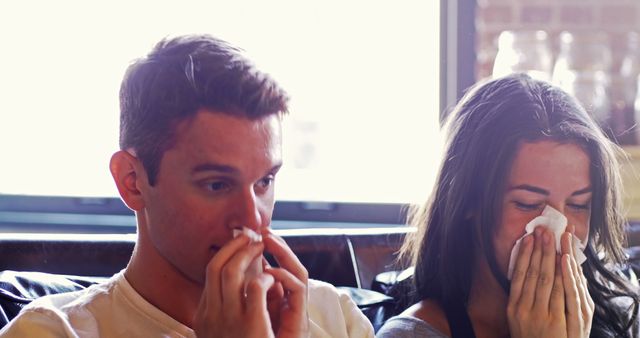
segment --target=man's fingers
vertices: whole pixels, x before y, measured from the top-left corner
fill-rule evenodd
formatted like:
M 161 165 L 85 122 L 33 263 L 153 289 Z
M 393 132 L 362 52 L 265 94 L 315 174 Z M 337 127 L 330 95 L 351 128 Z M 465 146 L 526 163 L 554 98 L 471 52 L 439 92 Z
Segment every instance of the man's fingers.
M 279 329 L 288 332 L 306 332 L 308 329 L 308 318 L 307 303 L 308 299 L 307 284 L 302 282 L 295 276 L 287 270 L 279 268 L 269 268 L 264 272 L 274 276 L 277 281 L 281 283 L 285 292 L 284 306 L 281 306 L 281 311 Z
M 206 270 L 205 291 L 202 296 L 206 296 L 206 300 L 211 308 L 222 308 L 222 299 L 221 272 L 223 268 L 228 262 L 238 251 L 247 246 L 249 242 L 249 238 L 245 236 L 239 236 L 230 241 L 219 250 L 207 265 Z
M 294 275 L 285 269 L 279 268 L 269 268 L 264 272 L 272 275 L 282 286 L 287 296 L 287 300 L 290 306 L 294 309 L 302 309 L 306 308 L 307 296 L 307 285 L 301 281 Z
M 251 280 L 247 283 L 246 294 L 246 312 L 251 317 L 256 317 L 261 316 L 265 318 L 269 318 L 269 314 L 267 310 L 267 291 L 274 285 L 275 281 L 274 277 L 271 275 L 263 272 Z
M 258 242 L 249 245 L 238 252 L 228 260 L 227 264 L 223 267 L 220 275 L 221 283 L 221 291 L 223 296 L 222 301 L 222 306 L 225 310 L 234 313 L 242 311 L 244 298 L 246 279 L 246 274 L 249 267 L 252 263 L 261 256 L 265 246 Z
M 263 235 L 263 242 L 265 245 L 265 250 L 273 255 L 280 267 L 290 272 L 301 281 L 306 284 L 308 280 L 308 273 L 307 271 L 297 257 L 285 242 L 275 234 L 270 232 Z
M 206 278 L 198 310 L 194 318 L 194 328 L 198 332 L 207 332 L 212 326 L 219 327 L 223 323 L 243 318 L 246 302 L 244 291 L 245 277 L 247 269 L 254 260 L 259 258 L 264 248 L 263 243 L 249 244 L 250 240 L 247 236 L 242 235 L 233 239 L 217 251 L 206 267 Z M 266 321 L 261 320 L 262 326 L 269 324 L 268 317 Z M 270 275 L 267 280 L 274 278 Z
M 285 293 L 281 282 L 275 281 L 271 288 L 268 291 L 266 297 L 267 305 L 267 309 L 269 313 L 271 320 L 272 326 L 275 332 L 277 332 L 279 328 L 280 318 L 280 311 L 285 301 Z M 264 269 L 266 270 L 270 268 L 269 267 Z
M 264 305 L 266 310 L 267 292 L 277 283 L 273 275 L 266 273 L 261 273 L 253 278 L 247 282 L 246 291 L 246 300 L 248 304 Z

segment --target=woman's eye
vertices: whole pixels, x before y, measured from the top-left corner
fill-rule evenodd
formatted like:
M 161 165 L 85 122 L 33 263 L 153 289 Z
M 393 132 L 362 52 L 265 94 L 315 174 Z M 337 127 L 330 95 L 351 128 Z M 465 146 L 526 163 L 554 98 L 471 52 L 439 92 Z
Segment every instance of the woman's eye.
M 542 205 L 542 203 L 532 203 L 534 204 L 525 203 L 517 201 L 514 201 L 515 206 L 519 209 L 527 211 L 531 211 L 539 209 Z
M 581 204 L 575 203 L 568 203 L 567 206 L 576 210 L 582 211 L 585 210 L 590 210 L 590 203 Z

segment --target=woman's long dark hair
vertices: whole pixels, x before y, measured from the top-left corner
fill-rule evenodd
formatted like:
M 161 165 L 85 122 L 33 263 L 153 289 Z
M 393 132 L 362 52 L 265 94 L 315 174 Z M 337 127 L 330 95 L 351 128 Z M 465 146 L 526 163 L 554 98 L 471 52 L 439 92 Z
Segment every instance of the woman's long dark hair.
M 434 189 L 426 204 L 412 214 L 409 222 L 419 229 L 404 245 L 404 254 L 410 256 L 415 267 L 415 280 L 418 299 L 433 299 L 442 304 L 457 302 L 467 303 L 476 256 L 484 255 L 496 279 L 508 291 L 508 281 L 498 268 L 493 245 L 493 238 L 502 210 L 502 202 L 510 169 L 519 146 L 523 142 L 546 140 L 579 145 L 588 153 L 593 194 L 589 238 L 586 254 L 588 258 L 583 268 L 595 306 L 591 337 L 627 337 L 635 324 L 640 299 L 637 290 L 615 271 L 625 263 L 624 244 L 624 221 L 620 208 L 620 177 L 617 157 L 619 148 L 606 138 L 594 121 L 575 99 L 561 90 L 545 82 L 534 80 L 527 75 L 517 74 L 480 84 L 471 89 L 453 110 L 446 122 L 447 136 L 444 155 Z

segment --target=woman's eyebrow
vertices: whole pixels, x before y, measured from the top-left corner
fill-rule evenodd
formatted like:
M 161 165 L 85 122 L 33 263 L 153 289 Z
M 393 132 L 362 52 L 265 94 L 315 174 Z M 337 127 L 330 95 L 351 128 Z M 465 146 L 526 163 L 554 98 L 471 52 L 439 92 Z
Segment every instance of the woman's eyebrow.
M 510 190 L 525 190 L 531 192 L 548 196 L 550 194 L 549 191 L 539 187 L 533 186 L 526 184 L 523 184 L 516 186 L 509 189 Z
M 581 195 L 582 194 L 591 193 L 592 191 L 591 187 L 589 185 L 588 187 L 578 190 L 572 193 L 571 196 Z

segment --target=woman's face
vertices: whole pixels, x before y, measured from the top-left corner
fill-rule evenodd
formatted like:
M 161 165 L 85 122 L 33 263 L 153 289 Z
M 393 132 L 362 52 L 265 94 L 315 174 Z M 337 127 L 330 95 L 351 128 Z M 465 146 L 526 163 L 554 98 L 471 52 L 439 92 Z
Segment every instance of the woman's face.
M 509 173 L 506 189 L 503 200 L 501 218 L 497 228 L 494 243 L 498 263 L 505 275 L 507 270 L 510 253 L 517 239 L 525 234 L 525 227 L 528 222 L 540 215 L 546 204 L 563 213 L 567 217 L 569 226 L 575 226 L 575 235 L 585 242 L 588 236 L 591 210 L 592 188 L 590 178 L 590 160 L 588 154 L 578 145 L 571 143 L 561 143 L 545 140 L 520 144 L 514 162 Z

